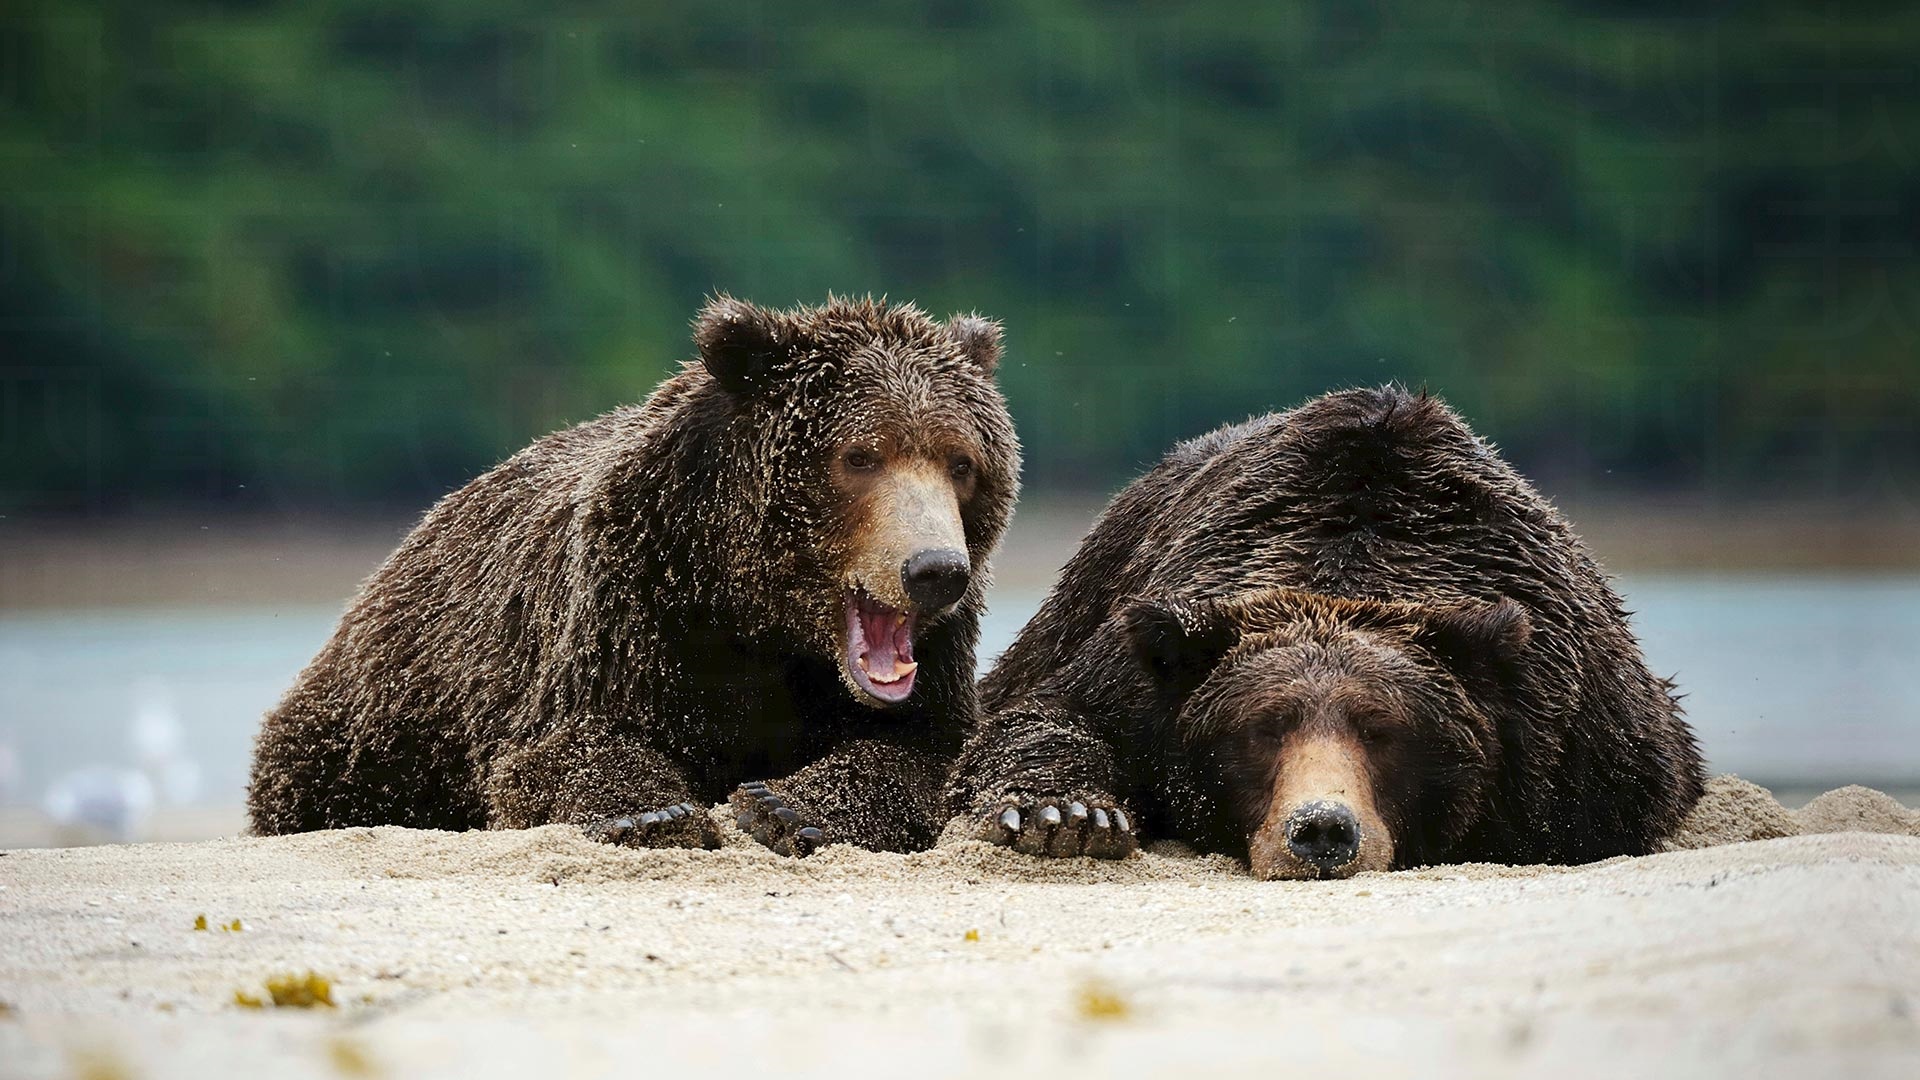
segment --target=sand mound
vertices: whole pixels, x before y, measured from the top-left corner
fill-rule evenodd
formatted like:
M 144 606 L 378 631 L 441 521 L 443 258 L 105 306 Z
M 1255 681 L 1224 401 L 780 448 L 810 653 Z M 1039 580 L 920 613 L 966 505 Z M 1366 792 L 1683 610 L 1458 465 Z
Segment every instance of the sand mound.
M 558 825 L 518 831 L 438 832 L 389 827 L 347 829 L 283 837 L 228 840 L 219 843 L 297 855 L 300 871 L 342 879 L 452 880 L 473 878 L 540 885 L 669 882 L 698 886 L 729 886 L 747 881 L 821 884 L 920 880 L 975 885 L 985 882 L 1122 884 L 1187 880 L 1246 873 L 1243 862 L 1222 855 L 1200 856 L 1180 844 L 1160 843 L 1140 857 L 1117 862 L 1035 859 L 982 842 L 952 838 L 933 850 L 906 856 L 833 845 L 802 861 L 775 855 L 740 833 L 724 810 L 713 811 L 724 845 L 717 851 L 623 849 L 593 842 L 571 827 Z
M 1813 799 L 1797 815 L 1802 832 L 1807 834 L 1849 832 L 1867 832 L 1920 836 L 1920 813 L 1905 807 L 1885 793 L 1866 787 L 1851 785 L 1827 792 Z
M 1768 790 L 1731 774 L 1709 778 L 1703 797 L 1677 832 L 1665 843 L 1664 850 L 1675 851 L 1799 835 L 1856 832 L 1920 836 L 1920 815 L 1879 790 L 1856 785 L 1838 788 L 1818 796 L 1797 812 L 1782 807 Z
M 1734 775 L 1722 775 L 1709 778 L 1703 796 L 1690 815 L 1664 845 L 1666 850 L 1686 850 L 1747 841 L 1771 839 L 1800 834 L 1802 826 L 1793 813 L 1780 805 L 1768 790 Z

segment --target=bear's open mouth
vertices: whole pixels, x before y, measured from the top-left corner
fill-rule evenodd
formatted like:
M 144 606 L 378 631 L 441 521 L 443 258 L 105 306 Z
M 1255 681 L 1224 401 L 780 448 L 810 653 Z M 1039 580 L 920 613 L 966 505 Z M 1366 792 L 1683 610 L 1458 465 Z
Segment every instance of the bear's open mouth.
M 913 659 L 913 637 L 917 622 L 917 615 L 889 607 L 857 590 L 849 592 L 846 603 L 847 642 L 846 649 L 846 668 L 857 686 L 878 701 L 890 704 L 905 700 L 912 691 L 917 664 Z

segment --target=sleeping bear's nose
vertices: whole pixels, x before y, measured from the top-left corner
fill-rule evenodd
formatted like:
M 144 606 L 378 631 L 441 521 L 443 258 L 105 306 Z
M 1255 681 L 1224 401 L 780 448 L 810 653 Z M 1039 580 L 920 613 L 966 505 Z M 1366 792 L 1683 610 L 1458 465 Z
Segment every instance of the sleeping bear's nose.
M 1359 845 L 1359 825 L 1353 813 L 1346 805 L 1324 801 L 1313 801 L 1300 807 L 1287 819 L 1286 834 L 1289 848 L 1295 856 L 1326 871 L 1344 867 L 1357 856 Z
M 966 552 L 950 549 L 930 549 L 915 553 L 903 564 L 902 581 L 905 594 L 922 610 L 934 611 L 946 608 L 959 600 L 969 586 L 970 566 Z

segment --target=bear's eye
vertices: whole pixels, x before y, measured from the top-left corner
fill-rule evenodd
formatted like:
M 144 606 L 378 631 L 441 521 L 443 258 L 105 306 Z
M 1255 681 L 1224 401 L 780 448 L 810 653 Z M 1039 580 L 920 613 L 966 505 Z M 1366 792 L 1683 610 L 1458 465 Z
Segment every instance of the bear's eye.
M 847 451 L 842 458 L 848 470 L 860 472 L 870 471 L 878 467 L 879 463 L 878 454 L 868 449 L 856 448 Z
M 954 458 L 950 465 L 950 475 L 957 480 L 963 480 L 971 476 L 974 471 L 974 464 L 969 458 L 962 456 Z
M 1396 740 L 1398 733 L 1390 723 L 1379 721 L 1370 721 L 1357 724 L 1357 734 L 1363 745 L 1376 748 L 1390 745 Z

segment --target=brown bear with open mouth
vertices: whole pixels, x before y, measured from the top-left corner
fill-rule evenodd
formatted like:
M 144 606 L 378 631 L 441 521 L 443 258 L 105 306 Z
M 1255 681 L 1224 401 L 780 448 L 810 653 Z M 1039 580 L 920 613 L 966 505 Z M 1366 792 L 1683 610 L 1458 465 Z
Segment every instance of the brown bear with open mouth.
M 831 299 L 823 306 L 777 312 L 723 297 L 701 311 L 693 332 L 699 355 L 643 402 L 543 438 L 437 504 L 364 587 L 329 642 L 262 725 L 248 798 L 254 831 L 267 834 L 376 823 L 448 829 L 578 823 L 608 841 L 640 845 L 712 845 L 707 805 L 729 798 L 742 826 L 774 850 L 801 855 L 827 841 L 898 851 L 928 846 L 945 815 L 941 784 L 975 714 L 974 653 L 990 557 L 1016 502 L 1019 456 L 1013 426 L 992 376 L 1001 351 L 998 325 L 971 315 L 937 323 L 911 305 Z
M 1445 862 L 1571 863 L 1649 851 L 1682 820 L 1703 791 L 1702 760 L 1668 683 L 1648 672 L 1617 595 L 1558 512 L 1440 401 L 1392 387 L 1338 393 L 1184 443 L 1107 507 L 1040 610 L 982 683 L 982 721 L 955 768 L 951 805 L 977 822 L 976 835 L 1037 855 L 1120 857 L 1146 832 L 1246 857 L 1260 878 L 1318 878 Z

